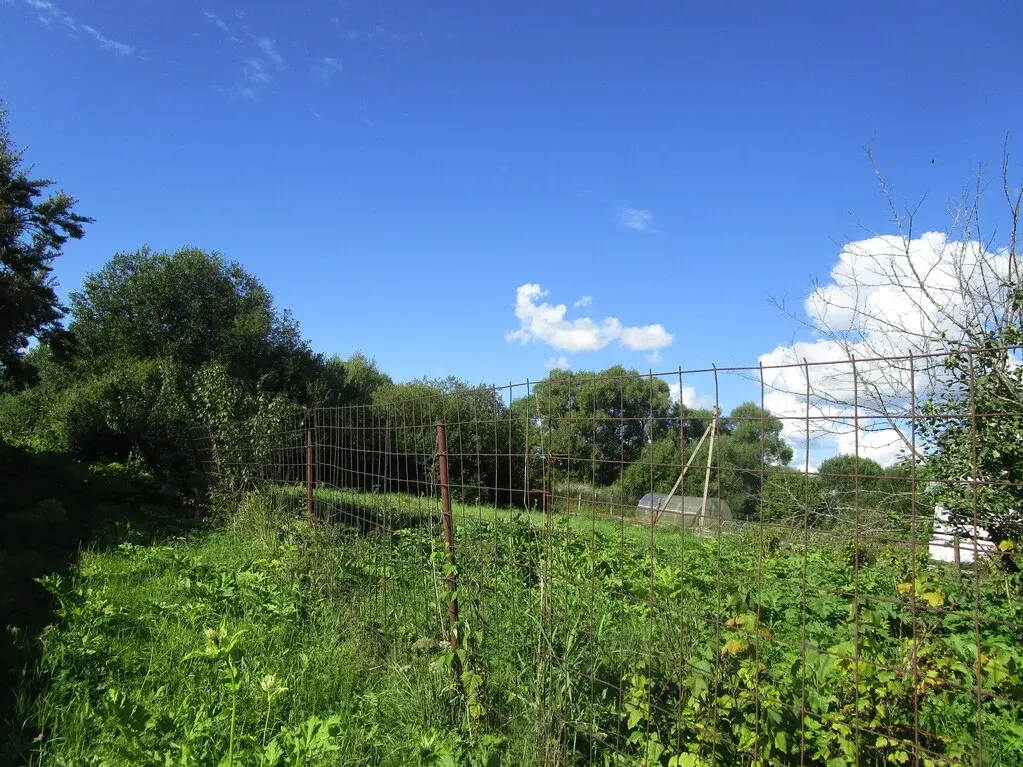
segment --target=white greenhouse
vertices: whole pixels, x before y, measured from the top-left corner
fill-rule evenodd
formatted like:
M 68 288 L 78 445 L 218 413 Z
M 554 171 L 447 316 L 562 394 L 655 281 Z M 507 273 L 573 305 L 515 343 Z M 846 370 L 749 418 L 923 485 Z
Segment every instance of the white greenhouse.
M 637 505 L 638 513 L 650 515 L 651 511 L 661 523 L 678 524 L 695 531 L 713 532 L 719 529 L 721 522 L 734 520 L 733 514 L 727 502 L 714 498 L 708 498 L 706 512 L 703 507 L 703 498 L 691 496 L 669 496 L 665 493 L 648 493 L 641 498 Z

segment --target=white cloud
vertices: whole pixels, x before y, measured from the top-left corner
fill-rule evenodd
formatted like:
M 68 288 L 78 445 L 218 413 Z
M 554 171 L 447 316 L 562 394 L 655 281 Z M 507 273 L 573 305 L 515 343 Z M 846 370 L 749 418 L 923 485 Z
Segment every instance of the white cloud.
M 232 97 L 247 100 L 255 100 L 257 96 L 256 91 L 252 88 L 247 86 L 243 86 L 236 83 L 233 86 L 230 92 Z
M 563 370 L 570 369 L 571 365 L 567 357 L 563 356 L 557 357 L 552 357 L 548 358 L 544 364 L 545 368 L 552 370 L 556 369 Z
M 640 327 L 623 327 L 620 321 L 613 317 L 605 318 L 598 323 L 586 316 L 572 320 L 566 319 L 567 308 L 564 304 L 554 305 L 536 302 L 548 294 L 539 284 L 530 283 L 518 286 L 516 294 L 515 314 L 520 323 L 520 329 L 506 333 L 506 339 L 510 341 L 518 340 L 524 343 L 535 340 L 545 343 L 556 349 L 571 352 L 589 352 L 601 350 L 614 340 L 626 347 L 635 350 L 653 351 L 670 345 L 674 337 L 659 324 Z
M 23 0 L 24 4 L 39 12 L 38 20 L 45 25 L 58 24 L 64 26 L 74 34 L 82 34 L 93 39 L 102 49 L 111 51 L 119 55 L 132 55 L 135 51 L 135 47 L 109 38 L 90 25 L 78 23 L 72 16 L 46 0 Z
M 714 406 L 714 398 L 698 394 L 693 386 L 683 384 L 681 387 L 678 383 L 673 383 L 669 385 L 669 394 L 672 402 L 680 402 L 687 407 L 695 409 L 712 409 Z
M 217 15 L 209 10 L 204 9 L 200 12 L 206 20 L 224 32 L 229 34 L 230 30 L 226 22 Z
M 659 351 L 655 351 L 645 357 L 646 361 L 652 364 L 661 363 L 662 359 Z
M 324 83 L 329 82 L 332 73 L 342 73 L 344 69 L 343 63 L 338 59 L 331 57 L 323 57 L 316 61 L 311 68 L 313 75 Z
M 638 209 L 626 204 L 620 204 L 616 210 L 615 219 L 619 226 L 646 233 L 651 233 L 657 231 L 650 227 L 653 216 L 650 211 Z
M 275 41 L 267 37 L 260 37 L 256 39 L 256 44 L 269 61 L 270 61 L 278 68 L 283 68 L 283 57 L 277 52 L 275 45 Z
M 120 55 L 131 55 L 135 50 L 133 46 L 108 38 L 92 27 L 88 25 L 80 25 L 80 30 L 93 38 L 103 49 L 110 50 Z
M 623 345 L 634 350 L 654 350 L 666 347 L 673 342 L 673 334 L 668 333 L 662 325 L 656 324 L 642 327 L 630 327 L 622 329 L 621 338 Z
M 925 233 L 910 242 L 895 236 L 881 236 L 847 244 L 841 251 L 828 282 L 815 288 L 803 303 L 807 323 L 819 338 L 777 347 L 759 358 L 765 369 L 766 401 L 771 412 L 792 418 L 784 422 L 783 436 L 799 451 L 851 454 L 859 444 L 859 454 L 889 465 L 908 450 L 909 429 L 899 418 L 882 418 L 910 412 L 914 389 L 919 404 L 941 380 L 940 355 L 945 338 L 959 338 L 966 318 L 977 316 L 989 321 L 976 297 L 987 292 L 996 295 L 1008 265 L 1005 254 L 987 252 L 979 243 L 954 241 L 939 233 Z
M 271 75 L 265 71 L 265 65 L 259 60 L 252 57 L 247 57 L 242 59 L 242 69 L 246 79 L 252 83 L 258 84 L 267 82 L 272 79 Z
M 576 308 L 582 308 L 591 305 L 592 301 L 592 296 L 586 294 L 572 304 Z

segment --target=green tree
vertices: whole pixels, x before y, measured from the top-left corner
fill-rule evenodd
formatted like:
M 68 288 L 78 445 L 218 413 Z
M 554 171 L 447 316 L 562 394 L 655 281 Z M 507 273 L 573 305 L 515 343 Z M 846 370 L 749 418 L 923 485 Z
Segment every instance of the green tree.
M 264 391 L 286 394 L 297 400 L 306 400 L 308 383 L 314 380 L 322 364 L 301 339 L 298 327 L 287 312 L 279 312 L 265 287 L 238 264 L 198 249 L 188 248 L 172 253 L 156 253 L 144 248 L 136 252 L 116 254 L 106 266 L 86 278 L 81 290 L 71 294 L 72 330 L 76 347 L 75 358 L 85 373 L 106 370 L 134 359 L 169 359 L 192 374 L 211 362 L 224 365 L 230 376 L 253 388 L 258 383 Z
M 794 528 L 801 528 L 804 524 L 811 527 L 817 527 L 823 524 L 822 514 L 827 506 L 826 496 L 819 476 L 792 469 L 786 466 L 772 468 L 766 477 L 763 496 L 763 521 L 790 525 Z
M 54 183 L 47 179 L 29 178 L 27 169 L 23 167 L 23 155 L 14 145 L 8 133 L 6 113 L 0 105 L 0 386 L 20 386 L 30 381 L 32 369 L 22 364 L 25 351 L 32 337 L 56 343 L 62 338 L 61 319 L 66 311 L 56 297 L 52 275 L 53 261 L 62 254 L 62 248 L 69 239 L 80 239 L 84 234 L 84 226 L 93 220 L 74 212 L 76 199 L 61 191 L 43 198 L 44 191 Z
M 986 530 L 994 544 L 1006 550 L 1005 563 L 1010 569 L 1018 569 L 1013 554 L 1023 541 L 1023 417 L 1023 367 L 1020 363 L 1017 345 L 1023 342 L 1023 287 L 1014 290 L 1012 310 L 1016 314 L 1013 323 L 989 334 L 984 348 L 952 351 L 944 364 L 950 383 L 942 395 L 925 405 L 924 436 L 928 478 L 934 482 L 934 500 L 949 511 L 949 521 L 963 537 L 972 537 L 977 526 Z
M 752 402 L 738 405 L 721 424 L 721 434 L 716 443 L 712 460 L 712 494 L 725 498 L 738 517 L 756 518 L 762 482 L 770 468 L 788 465 L 793 455 L 792 449 L 781 437 L 782 421 Z M 709 442 L 702 450 L 709 450 Z M 706 457 L 702 463 L 706 467 Z
M 871 459 L 852 455 L 841 455 L 827 459 L 820 464 L 818 472 L 824 491 L 841 499 L 843 503 L 853 503 L 858 488 L 861 498 L 869 498 L 875 505 L 874 495 L 879 492 L 883 492 L 885 471 L 877 462 Z
M 452 495 L 457 499 L 474 503 L 485 501 L 507 505 L 523 503 L 527 471 L 533 470 L 538 481 L 541 475 L 535 464 L 527 469 L 524 452 L 526 426 L 503 402 L 500 392 L 487 385 L 473 386 L 453 377 L 435 380 L 421 379 L 407 383 L 380 387 L 374 397 L 374 407 L 354 416 L 373 425 L 372 430 L 356 429 L 355 434 L 368 442 L 362 454 L 372 457 L 384 454 L 385 459 L 362 473 L 377 478 L 387 477 L 392 486 L 402 491 L 427 492 L 436 489 L 439 478 L 436 456 L 436 423 L 446 423 Z
M 644 376 L 636 371 L 615 366 L 602 371 L 553 371 L 549 379 L 536 385 L 531 397 L 525 398 L 517 408 L 535 412 L 541 439 L 546 438 L 549 443 L 544 446 L 552 458 L 556 479 L 571 479 L 606 486 L 617 480 L 624 466 L 638 459 L 649 442 L 659 439 L 668 429 L 671 406 L 669 387 L 664 381 Z
M 369 357 L 358 351 L 340 363 L 344 370 L 344 383 L 340 398 L 341 403 L 348 405 L 366 405 L 371 404 L 377 391 L 393 384 L 391 377 L 381 371 L 375 359 Z M 338 359 L 332 358 L 331 362 Z
M 745 403 L 732 410 L 728 417 L 719 419 L 719 430 L 715 436 L 711 464 L 711 480 L 708 495 L 724 499 L 738 516 L 756 517 L 762 475 L 774 467 L 786 465 L 792 458 L 792 449 L 780 436 L 782 425 L 781 420 L 752 403 Z M 677 412 L 683 426 L 681 430 L 675 427 L 664 436 L 644 448 L 642 456 L 624 470 L 619 484 L 624 494 L 637 499 L 647 492 L 668 492 L 677 479 L 683 464 L 680 433 L 684 436 L 686 447 L 685 461 L 693 460 L 682 489 L 686 495 L 702 495 L 710 448 L 710 439 L 705 440 L 696 455 L 692 453 L 704 432 L 700 427 L 710 423 L 713 414 L 682 409 Z

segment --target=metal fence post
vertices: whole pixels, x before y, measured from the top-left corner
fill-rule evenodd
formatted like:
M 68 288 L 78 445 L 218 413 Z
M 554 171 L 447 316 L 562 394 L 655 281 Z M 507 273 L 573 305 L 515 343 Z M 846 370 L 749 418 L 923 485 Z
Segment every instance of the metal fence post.
M 442 532 L 445 546 L 446 576 L 447 587 L 450 595 L 448 612 L 451 650 L 454 654 L 453 659 L 453 668 L 457 683 L 461 681 L 462 663 L 457 653 L 460 645 L 458 631 L 459 614 L 457 596 L 457 576 L 455 571 L 454 542 L 450 494 L 450 487 L 446 438 L 446 428 L 444 423 L 437 423 L 436 428 L 437 451 L 439 464 L 442 516 Z
M 313 511 L 313 484 L 314 476 L 312 430 L 308 428 L 306 430 L 306 511 L 308 519 L 311 525 L 315 523 L 315 519 Z

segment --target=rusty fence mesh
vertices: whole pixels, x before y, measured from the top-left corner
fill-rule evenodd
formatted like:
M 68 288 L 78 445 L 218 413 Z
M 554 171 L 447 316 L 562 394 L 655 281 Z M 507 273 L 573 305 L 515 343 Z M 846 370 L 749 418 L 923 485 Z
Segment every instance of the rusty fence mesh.
M 370 406 L 321 407 L 280 417 L 273 428 L 224 423 L 210 430 L 210 463 L 217 486 L 239 504 L 263 504 L 309 525 L 332 542 L 325 594 L 330 598 L 357 599 L 360 613 L 415 679 L 431 678 L 454 724 L 505 739 L 508 764 L 737 765 L 1018 764 L 1023 756 L 1023 623 L 1018 566 L 1023 488 L 1023 393 L 1015 349 L 973 351 L 956 357 L 908 357 L 642 374 L 569 375 L 504 387 L 399 387 Z

